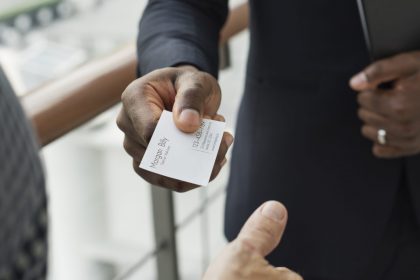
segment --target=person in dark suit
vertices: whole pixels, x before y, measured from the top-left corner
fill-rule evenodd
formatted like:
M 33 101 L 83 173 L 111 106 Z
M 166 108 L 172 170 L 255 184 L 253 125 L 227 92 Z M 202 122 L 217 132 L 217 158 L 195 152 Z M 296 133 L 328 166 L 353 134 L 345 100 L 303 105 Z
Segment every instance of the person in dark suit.
M 286 266 L 302 274 L 305 279 L 345 280 L 350 279 L 419 279 L 420 268 L 420 52 L 405 53 L 370 64 L 355 0 L 334 1 L 330 0 L 261 1 L 251 0 L 250 5 L 250 45 L 245 90 L 239 112 L 226 205 L 225 233 L 228 239 L 232 240 L 251 211 L 262 202 L 271 199 L 282 200 L 288 208 L 291 219 L 280 250 L 275 250 L 268 258 L 272 264 Z M 133 158 L 134 169 L 142 177 L 152 183 L 179 191 L 186 191 L 196 186 L 149 173 L 138 167 L 154 128 L 163 109 L 172 110 L 177 127 L 188 133 L 197 129 L 202 117 L 221 119 L 217 112 L 222 97 L 217 81 L 219 33 L 228 13 L 227 0 L 150 0 L 141 21 L 138 40 L 139 74 L 144 77 L 130 85 L 122 96 L 123 108 L 118 119 L 118 125 L 125 133 L 124 147 Z M 231 135 L 225 133 L 213 173 L 214 178 L 226 161 L 225 154 L 233 139 Z M 393 88 L 384 90 L 377 85 L 394 80 Z

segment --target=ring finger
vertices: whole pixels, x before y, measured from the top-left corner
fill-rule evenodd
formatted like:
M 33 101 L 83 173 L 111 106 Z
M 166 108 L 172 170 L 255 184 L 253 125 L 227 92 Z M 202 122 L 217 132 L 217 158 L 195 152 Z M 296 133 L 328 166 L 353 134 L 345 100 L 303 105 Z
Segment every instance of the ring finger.
M 411 149 L 413 144 L 411 141 L 397 136 L 391 133 L 390 133 L 384 129 L 386 133 L 385 139 L 386 141 L 385 145 L 387 146 L 406 149 Z M 374 127 L 370 125 L 364 125 L 362 128 L 362 135 L 371 140 L 375 143 L 381 145 L 381 144 L 378 138 L 379 130 L 384 128 L 380 128 Z

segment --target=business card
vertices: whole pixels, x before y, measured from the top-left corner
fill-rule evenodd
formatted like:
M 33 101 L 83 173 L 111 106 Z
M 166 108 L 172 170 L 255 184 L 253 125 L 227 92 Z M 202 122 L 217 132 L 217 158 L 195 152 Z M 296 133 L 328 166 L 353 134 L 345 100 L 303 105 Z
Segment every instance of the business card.
M 159 121 L 140 164 L 140 168 L 165 176 L 198 185 L 206 186 L 209 183 L 211 174 L 223 135 L 226 123 L 218 121 L 203 119 L 200 128 L 194 133 L 189 134 L 181 131 L 176 127 L 173 118 L 172 113 L 168 111 L 163 111 Z

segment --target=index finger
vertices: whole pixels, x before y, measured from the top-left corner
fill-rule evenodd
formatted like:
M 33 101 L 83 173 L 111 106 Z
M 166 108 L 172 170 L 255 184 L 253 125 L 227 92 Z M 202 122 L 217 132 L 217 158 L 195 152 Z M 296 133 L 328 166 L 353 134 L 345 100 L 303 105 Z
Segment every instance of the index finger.
M 136 139 L 139 139 L 142 145 L 147 146 L 163 110 L 167 109 L 171 111 L 176 93 L 175 89 L 172 82 L 176 75 L 176 70 L 168 68 L 168 69 L 157 70 L 131 83 L 122 94 L 123 109 L 128 117 L 131 121 L 134 131 L 137 135 Z
M 413 74 L 418 71 L 419 66 L 419 62 L 417 58 L 418 54 L 416 53 L 405 53 L 389 58 L 380 60 L 371 64 L 361 72 L 354 76 L 350 81 L 350 85 L 354 90 L 358 91 L 372 89 L 376 89 L 381 84 L 394 81 L 404 77 L 409 76 Z

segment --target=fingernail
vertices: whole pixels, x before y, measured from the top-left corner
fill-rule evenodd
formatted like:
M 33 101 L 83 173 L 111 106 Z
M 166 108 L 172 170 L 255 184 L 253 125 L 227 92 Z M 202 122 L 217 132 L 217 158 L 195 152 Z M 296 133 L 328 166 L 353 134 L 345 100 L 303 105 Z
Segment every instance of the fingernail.
M 357 88 L 364 86 L 367 82 L 368 81 L 367 78 L 366 74 L 363 72 L 358 74 L 351 79 L 350 84 L 352 87 Z
M 280 203 L 274 201 L 270 201 L 270 202 L 265 203 L 262 210 L 262 215 L 273 220 L 277 222 L 281 222 L 284 218 L 286 214 L 285 208 L 281 206 Z
M 200 126 L 200 115 L 197 110 L 191 109 L 183 109 L 180 115 L 179 120 L 181 122 L 187 124 L 187 123 L 193 126 Z

